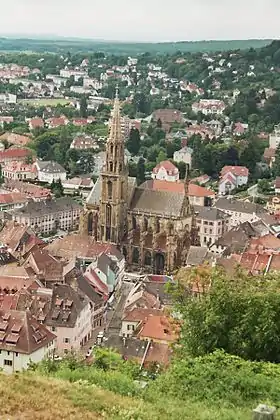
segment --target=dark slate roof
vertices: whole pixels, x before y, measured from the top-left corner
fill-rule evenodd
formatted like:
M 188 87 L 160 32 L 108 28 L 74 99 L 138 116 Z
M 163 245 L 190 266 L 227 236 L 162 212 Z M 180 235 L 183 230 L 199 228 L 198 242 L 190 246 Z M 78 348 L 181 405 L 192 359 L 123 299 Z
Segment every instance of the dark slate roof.
M 251 214 L 255 213 L 257 214 L 266 213 L 266 211 L 261 205 L 254 203 L 237 200 L 224 198 L 219 198 L 216 203 L 214 207 L 218 208 L 218 209 L 231 211 L 241 213 L 246 213 Z
M 79 289 L 87 296 L 89 300 L 97 305 L 101 304 L 103 302 L 104 304 L 104 300 L 101 295 L 98 294 L 95 290 L 85 278 L 82 274 L 77 277 L 77 284 Z
M 188 253 L 186 263 L 186 265 L 195 266 L 197 266 L 203 264 L 207 258 L 208 254 L 208 248 L 206 247 L 195 246 L 191 246 Z
M 201 206 L 194 206 L 194 210 L 197 214 L 197 217 L 206 220 L 213 221 L 222 220 L 227 218 L 230 216 L 225 213 L 217 208 L 213 207 Z
M 220 238 L 215 242 L 215 245 L 219 246 L 219 245 L 226 248 L 226 254 L 243 252 L 248 243 L 250 238 L 257 236 L 259 236 L 250 223 L 246 222 L 239 225 L 227 232 Z
M 37 202 L 31 201 L 24 207 L 15 210 L 12 214 L 16 214 L 26 216 L 33 217 L 57 213 L 62 211 L 73 210 L 82 210 L 83 207 L 74 200 L 68 197 L 63 197 L 58 199 L 42 201 Z
M 135 190 L 133 198 L 131 203 L 130 210 L 134 211 L 138 211 L 142 213 L 148 213 L 161 215 L 166 214 L 178 217 L 180 216 L 183 207 L 184 199 L 184 195 L 180 193 L 145 189 L 137 187 Z
M 53 290 L 52 301 L 50 311 L 47 316 L 45 323 L 49 326 L 56 326 L 67 327 L 73 328 L 81 312 L 86 306 L 90 302 L 87 298 L 84 293 L 75 290 L 70 286 L 66 284 L 61 284 L 54 287 Z
M 59 163 L 52 161 L 37 161 L 37 165 L 38 165 L 40 171 L 46 173 L 65 173 L 66 171 Z

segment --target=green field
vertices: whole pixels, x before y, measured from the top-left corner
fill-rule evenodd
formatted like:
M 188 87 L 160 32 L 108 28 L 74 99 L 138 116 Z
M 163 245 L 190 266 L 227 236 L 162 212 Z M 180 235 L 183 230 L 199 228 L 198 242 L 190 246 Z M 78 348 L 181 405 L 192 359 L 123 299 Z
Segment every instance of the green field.
M 70 101 L 66 99 L 62 98 L 53 98 L 55 99 L 47 98 L 43 98 L 41 99 L 23 99 L 18 101 L 18 103 L 23 104 L 30 106 L 38 107 L 43 106 L 51 106 L 49 107 L 60 105 L 65 105 L 69 104 Z

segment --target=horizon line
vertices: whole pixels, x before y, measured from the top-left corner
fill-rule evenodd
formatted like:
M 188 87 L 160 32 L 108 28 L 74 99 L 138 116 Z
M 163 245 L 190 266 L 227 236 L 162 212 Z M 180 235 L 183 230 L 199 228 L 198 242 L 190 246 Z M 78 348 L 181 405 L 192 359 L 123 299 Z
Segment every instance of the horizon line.
M 0 38 L 24 40 L 24 39 L 35 40 L 51 40 L 49 41 L 58 40 L 79 41 L 81 42 L 86 41 L 90 42 L 115 43 L 140 44 L 154 44 L 177 43 L 187 43 L 210 42 L 223 42 L 258 41 L 268 41 L 279 40 L 279 38 L 254 38 L 240 38 L 234 39 L 230 38 L 216 39 L 209 38 L 209 39 L 183 40 L 182 39 L 176 40 L 147 41 L 135 40 L 134 41 L 128 40 L 111 39 L 97 38 L 93 38 L 74 36 L 43 34 L 35 35 L 37 34 L 10 34 L 0 33 Z

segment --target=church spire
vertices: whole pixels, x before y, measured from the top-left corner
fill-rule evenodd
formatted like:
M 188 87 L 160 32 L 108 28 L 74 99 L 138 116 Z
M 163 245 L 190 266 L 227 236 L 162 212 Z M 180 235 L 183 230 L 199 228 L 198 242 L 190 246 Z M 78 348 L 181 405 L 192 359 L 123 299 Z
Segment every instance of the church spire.
M 114 102 L 110 124 L 110 128 L 109 133 L 108 142 L 112 143 L 118 143 L 123 142 L 123 137 L 121 127 L 121 113 L 120 109 L 119 92 L 118 85 L 116 88 L 116 92 Z

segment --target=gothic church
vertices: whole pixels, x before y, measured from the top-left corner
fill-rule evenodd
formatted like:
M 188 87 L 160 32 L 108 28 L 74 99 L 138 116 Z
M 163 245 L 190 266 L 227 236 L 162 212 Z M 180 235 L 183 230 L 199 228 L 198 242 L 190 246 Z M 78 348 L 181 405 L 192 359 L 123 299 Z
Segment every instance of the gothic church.
M 137 186 L 136 179 L 128 176 L 128 168 L 125 162 L 125 145 L 121 129 L 121 115 L 119 99 L 116 95 L 110 123 L 110 129 L 106 147 L 106 161 L 98 179 L 87 199 L 85 210 L 81 220 L 80 231 L 94 237 L 96 241 L 115 244 L 124 255 L 130 269 L 157 274 L 170 273 L 185 263 L 187 253 L 190 245 L 197 243 L 197 230 L 195 224 L 195 218 L 189 203 L 188 194 L 188 179 L 185 180 L 185 187 L 184 194 L 175 192 L 151 190 L 144 185 Z

